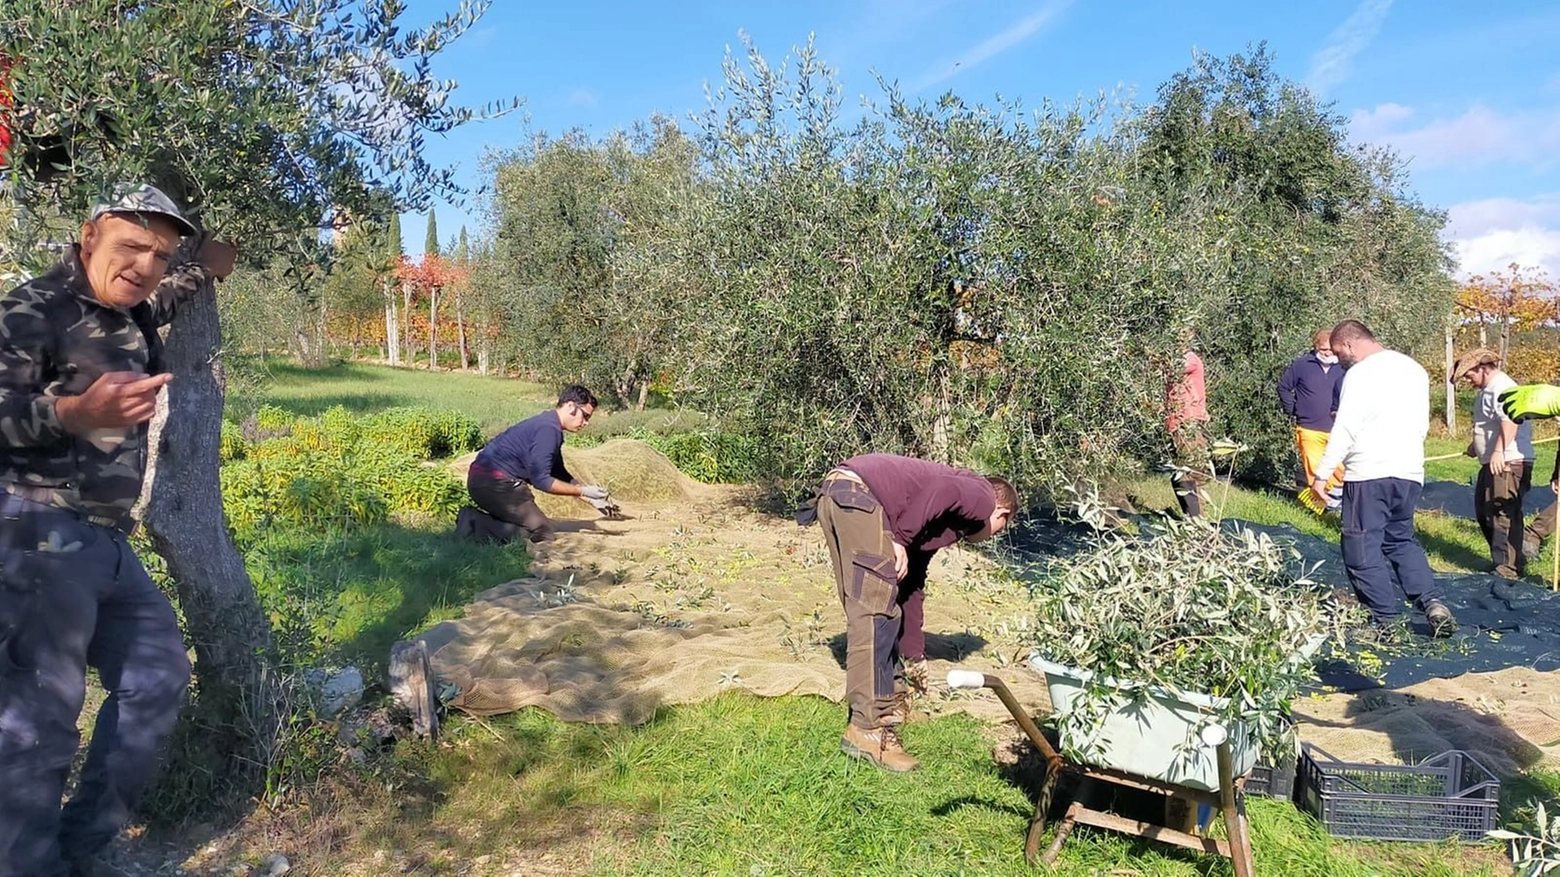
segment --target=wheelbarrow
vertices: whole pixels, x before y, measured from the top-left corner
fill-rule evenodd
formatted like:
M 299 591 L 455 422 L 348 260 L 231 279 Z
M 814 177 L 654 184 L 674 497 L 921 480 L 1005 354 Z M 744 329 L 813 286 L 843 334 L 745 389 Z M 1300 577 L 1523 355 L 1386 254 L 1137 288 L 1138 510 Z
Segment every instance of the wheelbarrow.
M 1057 752 L 1000 678 L 974 671 L 950 670 L 947 680 L 950 689 L 991 689 L 1046 761 L 1046 772 L 1024 846 L 1025 861 L 1032 867 L 1038 861 L 1050 867 L 1078 823 L 1230 858 L 1237 877 L 1250 877 L 1253 873 L 1252 852 L 1244 805 L 1243 777 L 1237 775 L 1229 732 L 1220 725 L 1206 725 L 1199 733 L 1203 743 L 1214 750 L 1216 769 L 1206 782 L 1191 776 L 1174 781 L 1110 767 L 1070 762 Z M 1085 806 L 1086 792 L 1094 783 L 1140 790 L 1165 796 L 1167 813 L 1180 809 L 1187 817 L 1177 827 L 1131 819 Z M 1042 855 L 1039 848 L 1058 783 L 1065 773 L 1079 781 L 1049 846 Z M 1222 817 L 1229 840 L 1216 839 L 1194 832 L 1199 806 Z

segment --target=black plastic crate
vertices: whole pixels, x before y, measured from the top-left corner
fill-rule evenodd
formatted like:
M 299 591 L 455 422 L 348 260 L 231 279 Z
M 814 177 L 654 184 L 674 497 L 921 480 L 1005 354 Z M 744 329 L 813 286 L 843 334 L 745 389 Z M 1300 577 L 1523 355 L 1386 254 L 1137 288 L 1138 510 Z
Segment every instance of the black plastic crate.
M 1247 776 L 1243 789 L 1247 795 L 1265 797 L 1280 800 L 1293 800 L 1297 773 L 1297 762 L 1291 754 L 1277 765 L 1270 765 L 1263 761 L 1259 761 Z
M 1439 841 L 1451 837 L 1480 842 L 1496 824 L 1499 781 L 1467 753 L 1453 749 L 1412 766 L 1379 765 L 1343 762 L 1309 743 L 1302 751 L 1299 774 L 1301 805 L 1319 819 L 1332 836 L 1405 841 Z

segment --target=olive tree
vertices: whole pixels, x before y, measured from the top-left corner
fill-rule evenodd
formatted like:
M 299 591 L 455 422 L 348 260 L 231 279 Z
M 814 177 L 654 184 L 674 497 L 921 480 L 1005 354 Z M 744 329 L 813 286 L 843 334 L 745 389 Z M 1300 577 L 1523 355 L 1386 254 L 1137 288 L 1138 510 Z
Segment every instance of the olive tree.
M 1403 163 L 1387 150 L 1350 145 L 1345 119 L 1320 103 L 1301 86 L 1277 77 L 1265 46 L 1227 58 L 1199 57 L 1191 68 L 1171 78 L 1159 91 L 1158 100 L 1128 122 L 1137 146 L 1139 186 L 1175 215 L 1216 198 L 1227 205 L 1227 230 L 1214 242 L 1229 254 L 1227 271 L 1197 288 L 1186 313 L 1187 324 L 1197 330 L 1209 373 L 1210 408 L 1217 428 L 1252 448 L 1247 470 L 1268 479 L 1287 474 L 1293 438 L 1273 395 L 1277 378 L 1290 359 L 1309 349 L 1311 334 L 1346 318 L 1364 319 L 1387 344 L 1420 355 L 1439 348 L 1455 295 L 1448 250 L 1439 238 L 1445 215 L 1424 207 L 1408 187 Z
M 679 218 L 689 215 L 698 192 L 696 147 L 667 119 L 657 118 L 594 144 L 576 130 L 554 140 L 540 134 L 526 147 L 493 157 L 493 273 L 484 281 L 496 295 L 508 338 L 528 369 L 540 377 L 563 381 L 579 380 L 642 406 L 653 375 L 666 356 L 682 299 L 699 297 L 683 285 L 680 268 L 688 238 Z

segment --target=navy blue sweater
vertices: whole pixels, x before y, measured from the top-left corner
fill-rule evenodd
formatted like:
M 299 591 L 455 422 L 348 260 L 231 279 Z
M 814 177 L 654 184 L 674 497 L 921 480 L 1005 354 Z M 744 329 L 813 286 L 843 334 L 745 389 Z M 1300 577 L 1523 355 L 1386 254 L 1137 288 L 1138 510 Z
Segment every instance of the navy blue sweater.
M 1336 362 L 1324 372 L 1322 364 L 1313 351 L 1300 356 L 1287 367 L 1278 384 L 1278 393 L 1283 410 L 1300 426 L 1307 429 L 1328 432 L 1332 431 L 1345 369 Z
M 562 452 L 564 433 L 556 410 L 547 410 L 514 425 L 487 443 L 479 453 L 472 467 L 527 482 L 544 492 L 558 479 L 572 484 L 575 480 L 565 467 Z

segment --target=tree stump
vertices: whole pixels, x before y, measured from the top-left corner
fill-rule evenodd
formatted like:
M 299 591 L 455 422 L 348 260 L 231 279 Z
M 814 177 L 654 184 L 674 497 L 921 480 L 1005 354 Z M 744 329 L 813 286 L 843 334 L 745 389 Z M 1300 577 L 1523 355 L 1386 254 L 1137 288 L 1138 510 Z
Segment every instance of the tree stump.
M 391 649 L 388 670 L 392 695 L 410 714 L 414 732 L 437 743 L 438 731 L 437 698 L 434 676 L 426 643 L 420 639 L 412 642 L 397 642 Z

